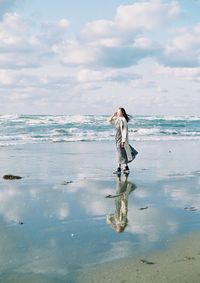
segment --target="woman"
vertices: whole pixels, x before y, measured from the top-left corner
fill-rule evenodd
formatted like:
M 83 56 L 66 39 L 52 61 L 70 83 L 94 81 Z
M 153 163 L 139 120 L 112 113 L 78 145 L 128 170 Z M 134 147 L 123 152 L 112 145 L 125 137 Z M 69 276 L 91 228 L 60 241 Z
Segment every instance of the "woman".
M 129 169 L 128 164 L 130 162 L 134 159 L 138 152 L 132 148 L 129 144 L 128 133 L 128 123 L 130 119 L 129 114 L 128 116 L 124 108 L 119 108 L 118 111 L 113 114 L 108 120 L 111 123 L 115 125 L 116 129 L 116 133 L 115 137 L 116 141 L 116 145 L 118 154 L 118 166 L 117 170 L 112 173 L 116 174 L 120 174 L 121 172 L 121 166 L 124 165 L 124 173 L 129 173 Z

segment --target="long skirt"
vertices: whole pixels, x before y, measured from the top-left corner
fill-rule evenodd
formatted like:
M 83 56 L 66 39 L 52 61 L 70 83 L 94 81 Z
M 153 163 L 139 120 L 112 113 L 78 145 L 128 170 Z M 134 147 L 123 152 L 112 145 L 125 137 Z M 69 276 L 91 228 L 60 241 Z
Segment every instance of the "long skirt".
M 117 150 L 118 162 L 120 164 L 127 164 L 128 162 L 128 160 L 125 148 L 122 148 L 120 144 L 115 145 L 117 146 Z
M 119 143 L 116 144 L 117 149 L 118 161 L 119 164 L 126 164 L 132 162 L 135 158 L 138 153 L 130 144 L 126 143 L 125 142 L 125 146 L 123 149 Z

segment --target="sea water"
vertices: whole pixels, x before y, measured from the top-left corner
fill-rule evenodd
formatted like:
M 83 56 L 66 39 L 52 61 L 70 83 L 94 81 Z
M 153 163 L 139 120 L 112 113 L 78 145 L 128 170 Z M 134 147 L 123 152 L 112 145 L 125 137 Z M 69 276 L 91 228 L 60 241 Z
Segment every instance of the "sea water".
M 70 142 L 85 141 L 108 141 L 113 140 L 114 134 L 113 128 L 107 121 L 108 116 L 80 115 L 63 116 L 59 115 L 55 116 L 49 115 L 0 115 L 0 146 L 14 145 L 32 143 Z M 142 141 L 143 140 L 182 140 L 195 139 L 200 140 L 200 116 L 133 116 L 129 123 L 129 132 L 130 140 Z

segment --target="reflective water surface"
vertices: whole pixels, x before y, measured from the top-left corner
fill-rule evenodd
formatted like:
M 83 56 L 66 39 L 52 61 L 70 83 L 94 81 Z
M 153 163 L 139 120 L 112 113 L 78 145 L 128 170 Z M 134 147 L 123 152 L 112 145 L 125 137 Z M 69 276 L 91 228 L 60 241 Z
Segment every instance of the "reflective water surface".
M 157 249 L 163 249 L 167 247 L 168 243 L 180 235 L 199 230 L 200 212 L 200 172 L 198 168 L 199 160 L 199 145 L 195 143 L 183 143 L 180 149 L 180 143 L 139 143 L 134 145 L 139 152 L 138 158 L 130 165 L 131 171 L 129 176 L 124 175 L 118 176 L 111 175 L 115 165 L 115 153 L 112 143 L 95 143 L 36 145 L 8 148 L 1 151 L 1 175 L 9 173 L 23 176 L 23 179 L 10 181 L 1 179 L 0 184 L 0 282 L 76 282 L 76 278 L 83 270 L 107 261 L 119 260 L 123 258 L 141 256 Z M 102 144 L 104 155 L 102 155 Z

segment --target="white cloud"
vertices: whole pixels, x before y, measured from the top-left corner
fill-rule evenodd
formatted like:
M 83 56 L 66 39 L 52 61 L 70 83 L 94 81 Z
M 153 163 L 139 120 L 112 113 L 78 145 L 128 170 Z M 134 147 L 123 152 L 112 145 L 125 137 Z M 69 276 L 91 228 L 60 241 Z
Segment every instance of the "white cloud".
M 140 32 L 152 30 L 156 28 L 160 28 L 160 25 L 178 15 L 180 11 L 179 5 L 174 1 L 166 4 L 161 1 L 146 1 L 129 5 L 119 6 L 114 20 L 107 20 L 103 19 L 87 23 L 82 31 L 81 37 L 77 40 L 66 40 L 53 46 L 53 51 L 57 53 L 60 57 L 60 60 L 66 64 L 89 65 L 113 68 L 122 68 L 131 66 L 137 64 L 142 58 L 155 56 L 162 49 L 159 43 L 147 36 L 139 36 Z
M 64 18 L 57 21 L 47 21 L 43 23 L 39 32 L 38 36 L 41 42 L 46 45 L 47 44 L 51 46 L 53 44 L 58 43 L 56 42 L 61 42 L 68 36 L 68 32 L 70 25 L 70 21 L 67 19 Z
M 3 14 L 4 16 L 4 13 L 14 6 L 17 1 L 18 0 L 0 0 L 0 18 Z
M 150 27 L 155 28 L 163 22 L 163 19 L 168 19 L 178 14 L 179 7 L 176 2 L 165 4 L 160 1 L 147 1 L 140 3 L 136 3 L 132 5 L 120 6 L 117 10 L 115 20 L 101 20 L 88 23 L 85 27 L 82 34 L 82 39 L 69 39 L 68 29 L 70 25 L 69 20 L 63 18 L 57 21 L 43 23 L 41 29 L 35 33 L 21 16 L 15 13 L 5 14 L 0 25 L 0 51 L 7 52 L 20 53 L 31 53 L 18 56 L 17 65 L 15 61 L 5 57 L 1 58 L 0 65 L 6 68 L 11 68 L 13 62 L 13 68 L 26 68 L 39 67 L 38 65 L 42 63 L 44 56 L 51 58 L 56 54 L 62 63 L 78 65 L 122 68 L 131 66 L 137 64 L 142 58 L 154 56 L 160 49 L 160 45 L 148 37 L 142 36 L 136 36 L 135 32 L 139 32 L 141 28 L 145 30 Z M 161 11 L 165 16 L 160 18 Z
M 176 68 L 160 66 L 159 68 L 158 66 L 157 72 L 160 74 L 166 75 L 172 77 L 176 77 L 184 80 L 193 81 L 200 81 L 200 67 L 194 68 Z
M 168 4 L 166 4 L 161 1 L 157 0 L 158 1 L 152 0 L 131 4 L 133 5 L 124 5 L 117 8 L 115 19 L 113 21 L 109 20 L 100 20 L 91 22 L 87 24 L 84 28 L 82 32 L 84 37 L 87 41 L 91 41 L 104 46 L 118 46 L 123 43 L 132 41 L 135 34 L 142 31 L 146 31 L 153 30 L 160 27 L 161 25 L 179 15 L 180 9 L 178 2 L 174 1 Z
M 70 25 L 70 21 L 66 19 L 62 18 L 64 19 L 59 20 L 57 24 L 58 24 L 58 26 L 64 29 L 68 29 L 68 28 Z
M 113 21 L 105 20 L 98 20 L 96 21 L 87 23 L 85 27 L 84 27 L 82 31 L 82 35 L 83 39 L 89 42 L 94 45 L 99 45 L 109 47 L 119 46 L 123 41 L 123 35 L 120 30 L 118 26 L 118 24 Z
M 94 63 L 98 57 L 99 51 L 98 49 L 90 46 L 91 45 L 83 44 L 81 43 L 76 40 L 67 40 L 69 41 L 64 41 L 58 44 L 53 45 L 52 49 L 56 54 L 60 56 L 60 59 L 63 63 L 68 64 L 75 64 L 80 65 L 84 64 L 86 65 Z
M 163 54 L 160 59 L 161 63 L 163 63 L 166 65 L 174 67 L 194 67 L 199 66 L 200 62 L 200 24 L 196 24 L 198 25 L 195 25 L 190 28 L 184 28 L 180 29 L 174 34 L 172 39 L 168 41 L 164 49 Z
M 37 68 L 42 65 L 41 64 L 41 63 L 38 59 L 39 54 L 34 54 L 36 56 L 33 56 L 33 54 L 15 53 L 13 52 L 11 53 L 1 53 L 0 56 L 0 68 L 3 68 L 4 70 L 9 69 L 14 69 L 12 70 L 19 69 Z
M 159 0 L 153 0 L 149 1 L 145 1 L 141 3 L 135 3 L 132 5 L 119 6 L 117 10 L 116 20 L 122 28 L 126 29 L 141 30 L 151 30 L 160 27 L 160 25 L 170 20 L 179 15 L 180 11 L 180 8 L 177 1 L 173 1 L 170 3 L 166 3 L 166 4 Z
M 101 19 L 103 20 L 99 20 L 92 22 L 87 23 L 83 30 L 83 34 L 87 37 L 87 36 L 93 38 L 94 36 L 99 37 L 103 37 L 110 36 L 111 33 L 112 35 L 114 31 L 115 32 L 117 36 L 116 28 L 118 27 L 116 23 L 113 21 L 109 20 L 105 20 Z
M 6 69 L 17 69 L 32 68 L 39 67 L 42 62 L 41 57 L 46 51 L 43 43 L 39 41 L 39 40 L 35 34 L 31 33 L 31 29 L 26 20 L 21 16 L 15 13 L 6 13 L 0 23 L 0 67 Z
M 139 49 L 150 50 L 154 51 L 152 50 L 157 50 L 161 48 L 158 43 L 159 42 L 156 42 L 150 38 L 146 37 L 142 36 L 144 37 L 139 37 L 134 40 L 133 47 Z
M 70 23 L 67 19 L 63 19 L 56 21 L 43 23 L 39 30 L 35 29 L 34 32 L 30 25 L 31 23 L 17 13 L 6 13 L 3 17 L 0 23 L 0 66 L 4 68 L 16 69 L 29 68 L 33 68 L 38 67 L 48 59 L 49 63 L 54 56 L 54 52 L 50 49 L 52 45 L 62 41 L 67 34 Z
M 6 14 L 5 14 L 0 25 L 0 50 L 5 49 L 6 53 L 7 52 L 12 48 L 19 48 L 22 50 L 28 44 L 27 37 L 27 27 L 21 16 L 15 13 L 8 13 Z
M 16 78 L 9 72 L 4 70 L 0 70 L 0 85 L 3 86 L 9 86 L 14 84 L 15 82 L 16 84 Z
M 147 46 L 147 41 L 139 44 L 137 41 L 130 46 L 125 46 L 127 45 L 116 47 L 95 46 L 88 44 L 86 44 L 73 40 L 69 41 L 65 41 L 60 44 L 55 44 L 52 49 L 59 57 L 61 62 L 66 64 L 83 65 L 87 66 L 89 65 L 94 67 L 123 68 L 129 67 L 138 63 L 142 58 L 154 56 L 157 51 L 156 46 L 151 42 L 150 46 L 150 39 Z
M 110 82 L 114 81 L 119 83 L 120 82 L 124 81 L 125 82 L 137 79 L 141 78 L 140 77 L 132 72 L 123 71 L 115 70 L 109 70 L 103 71 L 105 70 L 98 71 L 100 70 L 85 69 L 81 69 L 77 74 L 77 79 L 80 83 L 97 82 Z

